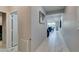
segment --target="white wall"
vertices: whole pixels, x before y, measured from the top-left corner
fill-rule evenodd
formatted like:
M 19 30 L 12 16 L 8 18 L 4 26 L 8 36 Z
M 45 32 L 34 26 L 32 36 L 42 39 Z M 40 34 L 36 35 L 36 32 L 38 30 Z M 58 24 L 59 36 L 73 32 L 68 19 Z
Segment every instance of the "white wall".
M 40 9 L 43 13 L 45 13 L 43 9 L 41 8 L 43 7 L 38 6 L 40 7 L 35 6 L 31 8 L 31 22 L 32 20 L 31 25 L 31 40 L 32 38 L 31 43 L 31 51 L 35 51 L 37 49 L 44 39 L 46 39 L 47 34 L 46 29 L 47 25 L 46 27 L 46 24 L 39 24 L 39 13 Z M 45 21 L 45 23 L 46 23 L 46 22 Z
M 49 23 L 56 22 L 55 17 L 54 17 L 51 15 L 47 15 L 46 17 L 47 23 Z
M 79 15 L 77 12 L 79 12 L 77 9 L 77 7 L 73 6 L 68 6 L 67 8 L 66 6 L 64 17 L 63 29 L 63 33 L 62 33 L 65 41 L 70 51 L 79 51 L 79 31 L 78 26 L 79 28 L 78 24 L 79 22 L 77 22 L 77 19 L 79 19 L 77 16 Z M 79 9 L 79 8 L 78 7 L 78 9 Z
M 30 42 L 27 43 L 27 42 L 30 38 L 31 36 L 31 20 L 30 7 L 28 6 L 12 6 L 8 8 L 10 9 L 9 13 L 10 13 L 14 11 L 17 11 L 18 21 L 18 32 L 19 36 L 18 43 L 18 47 L 19 51 L 24 52 L 26 52 L 28 50 L 28 46 L 26 45 Z M 9 40 L 9 44 L 10 46 L 10 42 Z
M 0 25 L 2 25 L 2 14 L 0 12 Z

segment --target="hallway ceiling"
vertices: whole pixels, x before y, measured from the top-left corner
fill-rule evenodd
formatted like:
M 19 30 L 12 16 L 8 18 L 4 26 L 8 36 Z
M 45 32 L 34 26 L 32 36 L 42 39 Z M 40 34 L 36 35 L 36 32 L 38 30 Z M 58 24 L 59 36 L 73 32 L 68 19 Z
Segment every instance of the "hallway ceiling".
M 47 13 L 48 12 L 58 10 L 64 9 L 66 7 L 62 6 L 43 6 L 43 7 Z

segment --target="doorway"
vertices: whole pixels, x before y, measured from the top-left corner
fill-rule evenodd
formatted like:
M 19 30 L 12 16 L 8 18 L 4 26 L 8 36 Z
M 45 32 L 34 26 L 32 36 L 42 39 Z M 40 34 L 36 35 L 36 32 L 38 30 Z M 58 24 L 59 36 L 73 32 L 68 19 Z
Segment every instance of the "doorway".
M 51 33 L 53 33 L 56 27 L 56 23 L 54 22 L 50 23 L 47 23 L 47 37 L 49 37 Z
M 0 12 L 0 48 L 6 48 L 6 13 Z

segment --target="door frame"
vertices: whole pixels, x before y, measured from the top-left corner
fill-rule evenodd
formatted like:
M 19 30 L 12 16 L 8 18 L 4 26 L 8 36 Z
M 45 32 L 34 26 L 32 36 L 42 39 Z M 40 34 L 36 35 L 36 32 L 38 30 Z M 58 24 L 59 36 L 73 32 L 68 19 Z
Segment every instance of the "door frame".
M 18 27 L 18 14 L 16 10 L 14 12 L 13 10 L 10 14 L 10 19 L 11 23 L 13 23 L 11 16 L 12 18 L 12 14 L 16 13 L 17 15 L 17 44 L 14 46 L 13 45 L 13 33 L 12 32 L 13 24 L 10 24 L 11 26 L 10 25 L 11 31 L 11 47 L 15 47 L 17 46 L 17 51 L 18 49 L 18 40 L 19 36 L 18 32 L 19 34 Z

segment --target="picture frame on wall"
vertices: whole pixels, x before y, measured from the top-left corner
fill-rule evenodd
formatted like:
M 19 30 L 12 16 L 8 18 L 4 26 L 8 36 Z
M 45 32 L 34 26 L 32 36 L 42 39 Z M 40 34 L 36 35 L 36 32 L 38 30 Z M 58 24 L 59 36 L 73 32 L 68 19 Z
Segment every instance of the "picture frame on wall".
M 39 11 L 39 22 L 40 24 L 44 24 L 45 23 L 45 19 L 43 18 L 45 18 L 45 14 L 43 12 Z
M 62 27 L 62 23 L 60 19 L 60 29 Z

